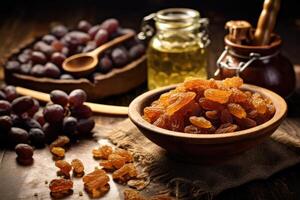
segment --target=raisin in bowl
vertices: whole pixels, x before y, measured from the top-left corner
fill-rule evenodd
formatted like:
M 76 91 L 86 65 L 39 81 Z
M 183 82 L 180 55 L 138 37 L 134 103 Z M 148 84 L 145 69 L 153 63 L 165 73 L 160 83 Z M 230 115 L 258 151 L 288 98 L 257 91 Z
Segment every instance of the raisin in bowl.
M 78 88 L 83 89 L 88 94 L 88 100 L 93 101 L 108 96 L 124 93 L 143 83 L 146 79 L 146 64 L 145 47 L 143 43 L 135 37 L 131 40 L 123 42 L 112 48 L 107 50 L 104 54 L 99 57 L 99 62 L 95 70 L 86 76 L 81 77 L 77 77 L 64 71 L 62 67 L 62 63 L 66 58 L 79 53 L 88 52 L 131 31 L 135 30 L 121 27 L 118 20 L 112 18 L 106 20 L 99 24 L 91 24 L 85 20 L 81 20 L 76 27 L 70 28 L 63 25 L 57 25 L 53 26 L 48 34 L 33 39 L 31 38 L 15 48 L 4 64 L 5 74 L 5 80 L 7 84 L 24 87 L 44 92 L 49 92 L 56 89 L 60 89 L 69 92 Z
M 152 102 L 158 99 L 160 95 L 176 88 L 176 85 L 164 87 L 149 91 L 139 96 L 130 103 L 129 110 L 129 117 L 133 123 L 137 126 L 141 133 L 154 143 L 163 148 L 171 155 L 179 159 L 191 162 L 217 162 L 221 160 L 228 159 L 235 155 L 239 154 L 261 143 L 273 133 L 279 126 L 285 117 L 287 110 L 287 105 L 284 99 L 275 93 L 264 88 L 248 84 L 244 84 L 239 88 L 244 91 L 249 91 L 257 93 L 271 100 L 275 108 L 275 114 L 267 121 L 254 127 L 233 132 L 221 133 L 212 133 L 194 134 L 169 130 L 157 126 L 147 121 L 143 116 L 145 107 L 150 106 Z

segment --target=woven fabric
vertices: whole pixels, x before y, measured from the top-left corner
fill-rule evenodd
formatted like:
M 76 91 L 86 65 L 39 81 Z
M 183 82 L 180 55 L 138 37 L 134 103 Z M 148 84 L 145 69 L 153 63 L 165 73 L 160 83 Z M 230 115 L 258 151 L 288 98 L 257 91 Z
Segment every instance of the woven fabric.
M 170 158 L 164 150 L 150 141 L 140 133 L 138 129 L 128 119 L 116 125 L 115 130 L 107 134 L 112 143 L 120 147 L 127 149 L 133 153 L 136 159 L 145 172 L 149 173 L 151 182 L 143 192 L 145 194 L 155 194 L 170 193 L 178 199 L 195 199 L 208 198 L 214 196 L 227 189 L 235 187 L 256 179 L 265 179 L 277 172 L 300 162 L 299 154 L 297 151 L 300 146 L 300 141 L 299 136 L 295 132 L 280 128 L 268 139 L 261 144 L 234 158 L 216 165 L 190 164 L 192 163 L 179 162 Z

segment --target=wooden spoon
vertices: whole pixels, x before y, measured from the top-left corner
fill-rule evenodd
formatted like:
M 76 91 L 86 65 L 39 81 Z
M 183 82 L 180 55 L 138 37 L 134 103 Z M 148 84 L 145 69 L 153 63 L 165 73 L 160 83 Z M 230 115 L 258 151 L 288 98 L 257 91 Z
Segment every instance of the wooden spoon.
M 128 107 L 122 106 L 116 106 L 108 105 L 93 103 L 85 102 L 84 104 L 88 106 L 92 109 L 93 112 L 98 113 L 113 115 L 127 115 L 128 113 Z M 16 87 L 17 92 L 22 95 L 26 96 L 30 96 L 36 99 L 41 101 L 48 102 L 50 101 L 50 97 L 49 94 L 48 94 L 41 92 L 21 87 Z
M 116 38 L 102 45 L 90 52 L 77 54 L 74 55 L 65 59 L 62 65 L 63 69 L 68 72 L 78 77 L 83 76 L 93 71 L 96 66 L 97 66 L 98 62 L 98 58 L 100 54 L 104 52 L 108 49 L 125 41 L 132 38 L 135 34 L 134 32 L 130 32 L 126 34 Z

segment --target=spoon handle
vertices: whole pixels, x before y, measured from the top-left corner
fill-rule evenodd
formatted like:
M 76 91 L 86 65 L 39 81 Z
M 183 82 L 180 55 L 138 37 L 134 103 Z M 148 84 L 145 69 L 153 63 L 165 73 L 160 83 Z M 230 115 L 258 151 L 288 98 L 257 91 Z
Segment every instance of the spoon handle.
M 263 9 L 259 18 L 256 30 L 254 36 L 254 44 L 257 45 L 268 45 L 270 42 L 271 35 L 274 29 L 278 12 L 279 12 L 280 6 L 280 0 L 265 0 L 264 2 Z
M 105 51 L 110 48 L 119 44 L 135 36 L 135 33 L 133 32 L 130 32 L 126 33 L 126 34 L 116 38 L 100 46 L 94 50 L 89 53 L 92 56 L 97 56 L 104 51 Z
M 90 107 L 94 113 L 108 114 L 111 115 L 119 115 L 126 116 L 128 113 L 128 107 L 122 106 L 116 106 L 100 104 L 95 103 L 85 102 L 84 104 Z M 21 87 L 16 87 L 17 92 L 22 95 L 26 96 L 30 96 L 40 101 L 47 102 L 51 101 L 50 100 L 50 98 L 49 94 Z

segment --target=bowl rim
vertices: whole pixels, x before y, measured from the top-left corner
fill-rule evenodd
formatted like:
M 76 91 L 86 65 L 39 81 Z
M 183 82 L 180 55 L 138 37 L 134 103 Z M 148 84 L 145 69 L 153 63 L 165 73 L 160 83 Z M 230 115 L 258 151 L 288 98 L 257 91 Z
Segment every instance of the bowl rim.
M 152 132 L 168 136 L 178 137 L 184 139 L 204 139 L 208 142 L 212 140 L 216 141 L 217 138 L 221 141 L 228 141 L 228 139 L 240 139 L 244 137 L 249 137 L 250 132 L 252 137 L 263 134 L 267 131 L 272 124 L 278 125 L 276 129 L 285 117 L 287 112 L 287 105 L 284 99 L 276 93 L 269 90 L 265 88 L 253 85 L 247 84 L 243 84 L 240 89 L 249 90 L 253 92 L 257 92 L 271 99 L 274 105 L 276 110 L 274 115 L 271 119 L 266 122 L 255 127 L 239 131 L 223 134 L 191 134 L 180 132 L 173 131 L 161 128 L 154 125 L 146 121 L 138 110 L 140 109 L 143 110 L 143 108 L 141 108 L 142 104 L 147 98 L 159 95 L 170 90 L 175 88 L 178 84 L 168 86 L 155 89 L 144 93 L 135 98 L 129 105 L 128 115 L 130 119 L 137 127 L 141 127 Z

